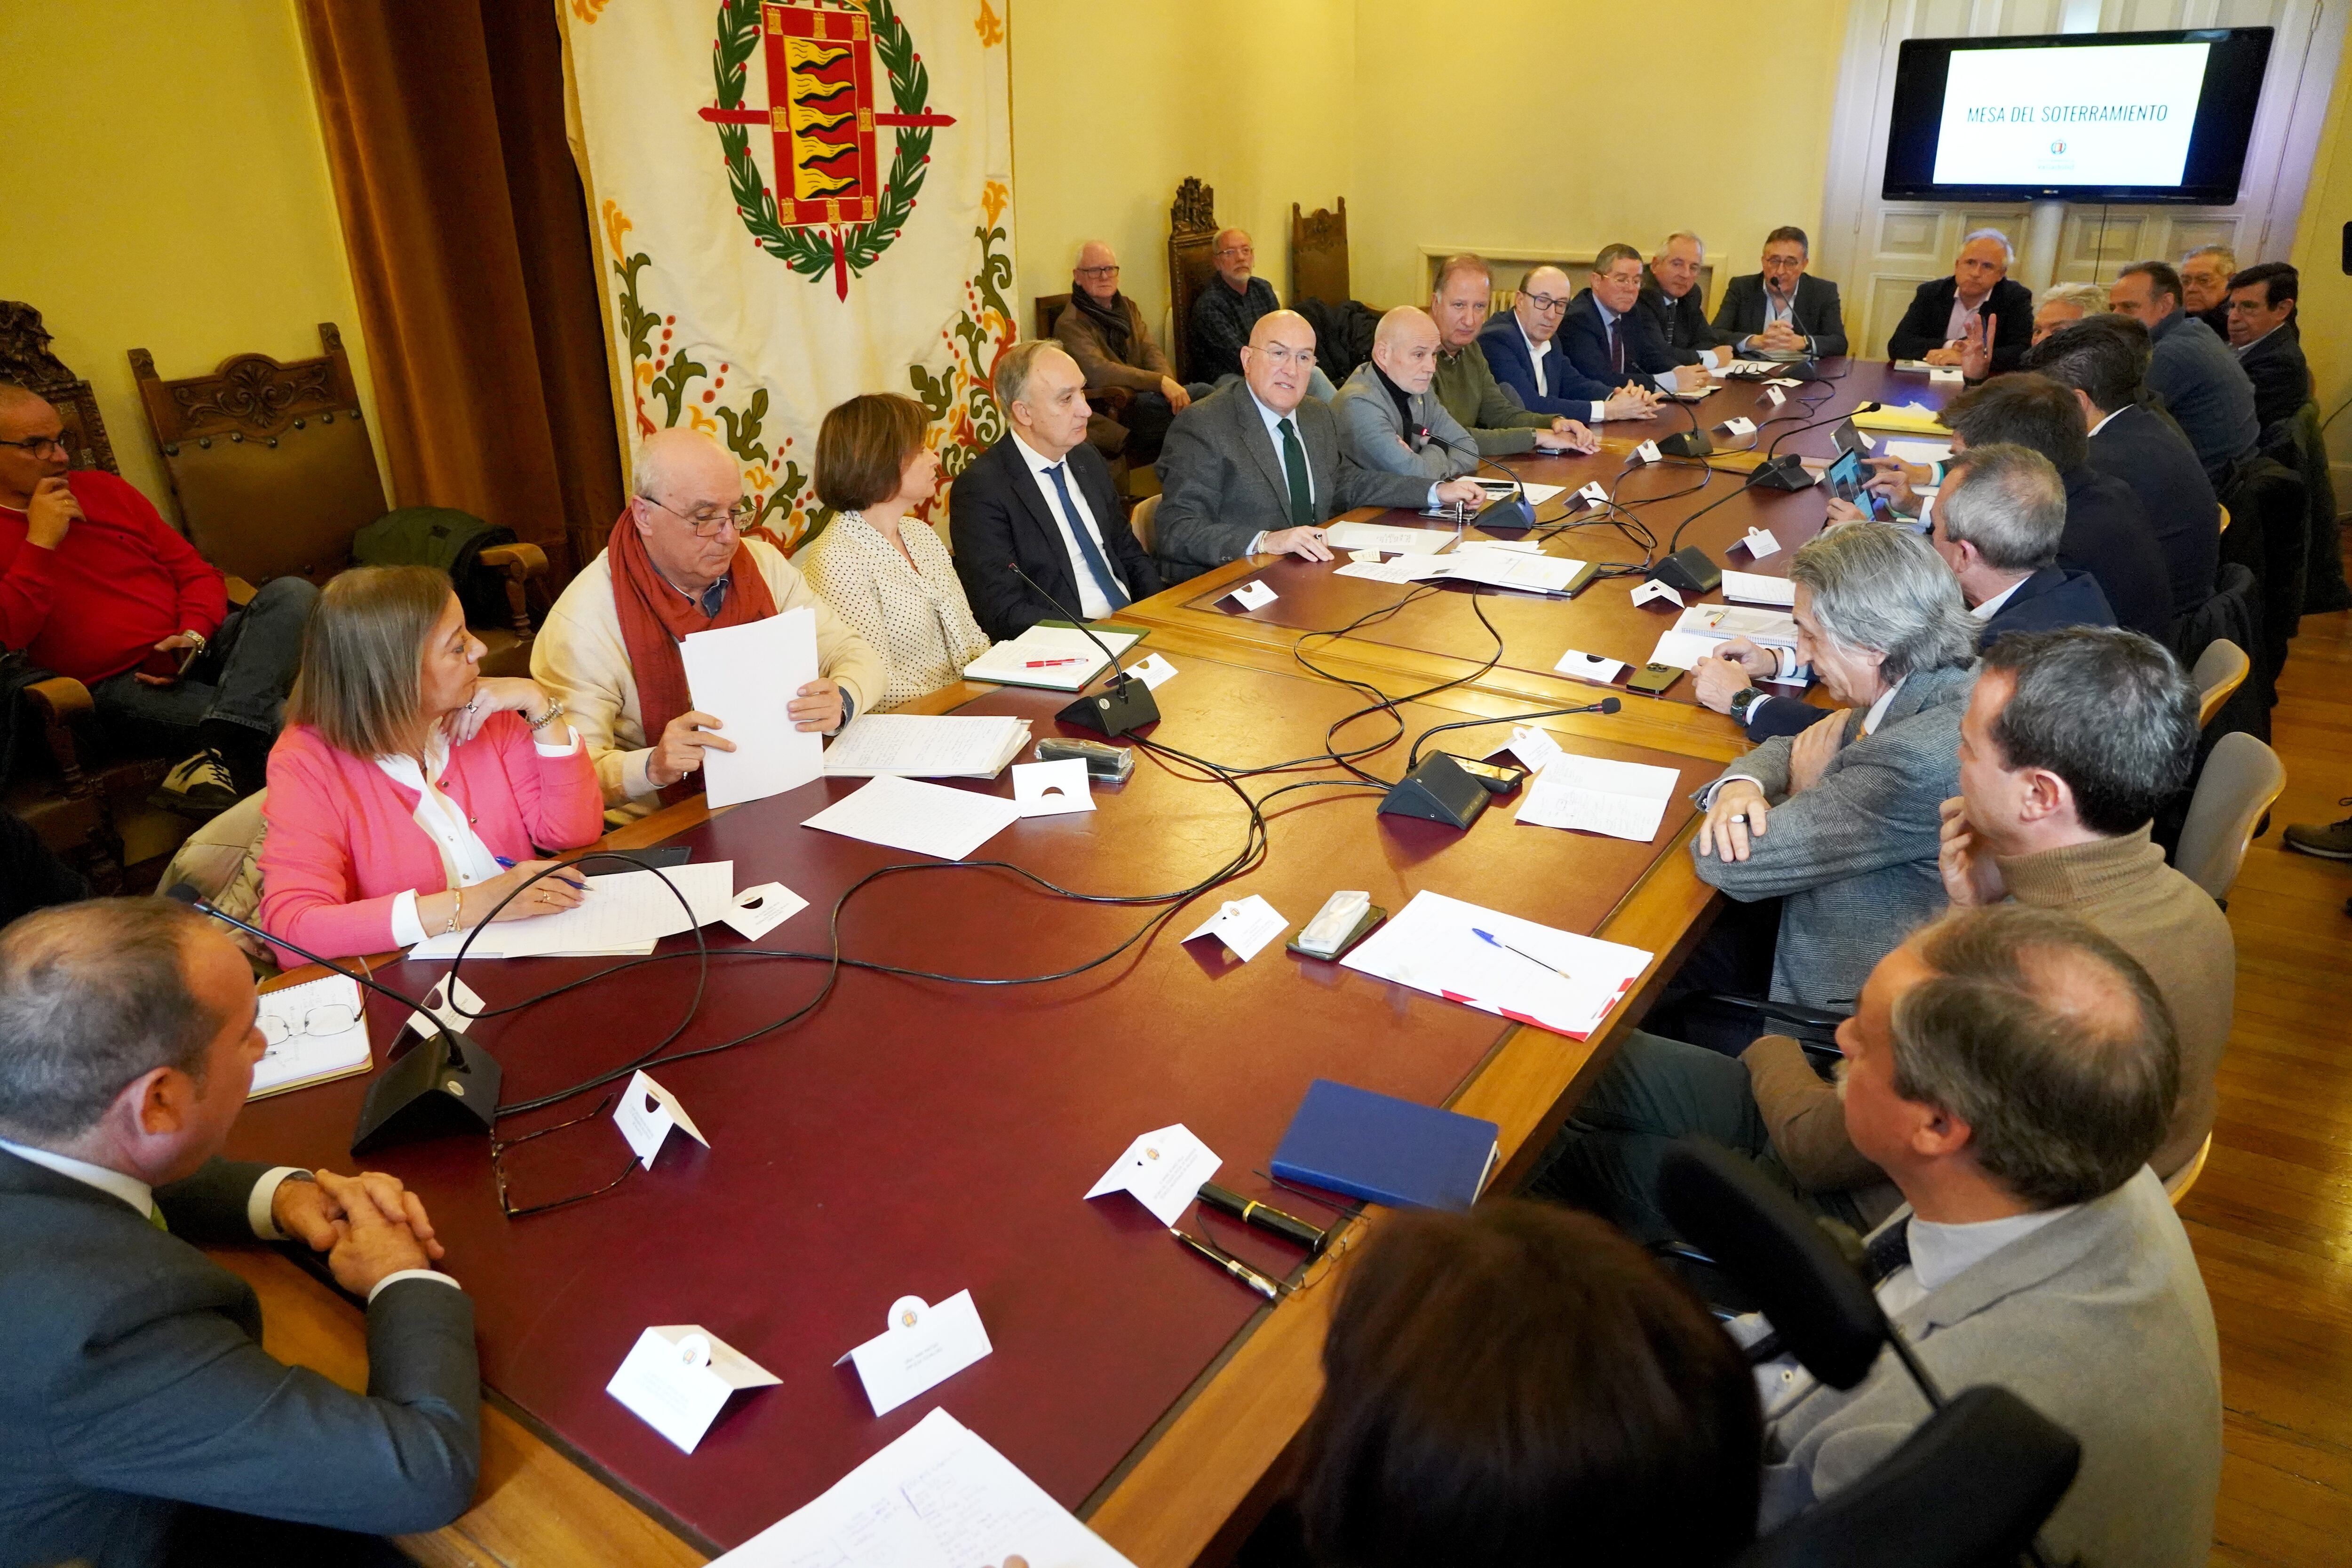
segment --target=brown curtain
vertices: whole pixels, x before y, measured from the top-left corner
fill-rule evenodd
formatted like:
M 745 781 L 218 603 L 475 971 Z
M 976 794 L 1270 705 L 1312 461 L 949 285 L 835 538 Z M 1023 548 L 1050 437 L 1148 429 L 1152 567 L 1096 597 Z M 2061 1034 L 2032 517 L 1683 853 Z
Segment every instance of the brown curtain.
M 547 0 L 302 0 L 300 6 L 394 490 L 402 504 L 442 504 L 472 512 L 549 550 L 558 585 L 598 548 L 623 500 L 601 318 L 601 294 L 580 184 L 565 142 L 558 23 Z

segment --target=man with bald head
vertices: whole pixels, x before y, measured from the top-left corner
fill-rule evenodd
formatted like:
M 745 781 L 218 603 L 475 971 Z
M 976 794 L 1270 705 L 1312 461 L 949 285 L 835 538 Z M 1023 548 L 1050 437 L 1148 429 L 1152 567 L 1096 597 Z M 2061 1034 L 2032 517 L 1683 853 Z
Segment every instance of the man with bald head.
M 1140 308 L 1119 290 L 1120 268 L 1116 252 L 1104 241 L 1088 241 L 1081 247 L 1073 268 L 1073 294 L 1053 327 L 1053 334 L 1080 367 L 1087 392 L 1120 387 L 1133 395 L 1122 422 L 1099 415 L 1094 423 L 1109 439 L 1096 441 L 1108 456 L 1123 454 L 1137 466 L 1155 459 L 1171 418 L 1190 404 L 1193 391 L 1176 381 L 1166 354 L 1153 340 Z
M 1973 344 L 1989 363 L 1988 375 L 2013 371 L 2030 342 L 2033 314 L 2032 292 L 2006 277 L 2014 254 L 2004 235 L 1989 227 L 1965 235 L 1950 276 L 1919 284 L 1909 310 L 1888 341 L 1888 358 L 1920 360 L 1934 365 L 1962 366 Z
M 1441 480 L 1469 473 L 1477 466 L 1478 452 L 1468 433 L 1428 390 L 1435 374 L 1439 332 L 1426 312 L 1407 305 L 1387 311 L 1378 326 L 1370 359 L 1352 373 L 1333 402 L 1344 453 L 1363 468 Z
M 1153 549 L 1171 582 L 1251 554 L 1292 553 L 1312 561 L 1332 560 L 1323 526 L 1333 515 L 1361 506 L 1397 508 L 1483 504 L 1484 493 L 1473 480 L 1382 472 L 1357 464 L 1343 447 L 1332 408 L 1307 394 L 1316 354 L 1313 328 L 1295 311 L 1276 310 L 1259 319 L 1241 356 L 1243 379 L 1194 404 L 1175 420 L 1157 468 L 1163 488 Z
M 1655 418 L 1659 401 L 1653 394 L 1636 387 L 1616 387 L 1587 376 L 1571 365 L 1558 341 L 1559 329 L 1573 297 L 1570 280 L 1559 268 L 1544 264 L 1528 271 L 1509 310 L 1488 320 L 1479 332 L 1477 344 L 1495 379 L 1529 411 L 1591 425 L 1612 419 Z
M 1704 289 L 1698 285 L 1704 267 L 1705 242 L 1693 232 L 1678 231 L 1669 237 L 1643 271 L 1637 308 L 1650 320 L 1675 363 L 1682 364 L 1704 363 L 1717 371 L 1729 363 L 1731 336 L 1709 323 L 1705 311 Z
M 1242 373 L 1240 354 L 1259 320 L 1281 307 L 1270 282 L 1255 275 L 1255 246 L 1248 232 L 1232 227 L 1221 230 L 1213 239 L 1212 262 L 1215 273 L 1195 299 L 1191 312 L 1188 370 L 1197 379 L 1213 383 Z
M 1433 386 L 1437 399 L 1469 433 L 1481 455 L 1489 457 L 1532 452 L 1588 452 L 1598 448 L 1599 440 L 1578 417 L 1530 410 L 1513 391 L 1499 383 L 1482 349 L 1480 339 L 1491 306 L 1493 276 L 1488 263 L 1474 254 L 1452 256 L 1441 265 L 1433 292 L 1431 313 L 1442 336 Z
M 243 608 L 229 608 L 224 579 L 133 486 L 103 470 L 70 471 L 61 416 L 47 400 L 14 383 L 0 383 L 0 649 L 24 654 L 31 667 L 83 682 L 108 732 L 130 741 L 194 750 L 169 773 L 153 804 L 199 819 L 215 815 L 265 784 L 267 759 L 299 661 L 301 632 L 318 591 L 299 576 L 273 579 Z
M 624 822 L 689 795 L 706 749 L 735 750 L 717 718 L 693 710 L 677 645 L 689 634 L 759 620 L 804 607 L 814 610 L 821 678 L 798 687 L 787 707 L 797 730 L 831 734 L 879 700 L 888 682 L 881 656 L 835 616 L 776 545 L 742 534 L 755 515 L 734 458 L 706 433 L 670 427 L 646 438 L 636 454 L 634 493 L 609 535 L 608 547 L 566 586 L 532 646 L 531 672 L 583 734 L 603 788 L 608 821 Z

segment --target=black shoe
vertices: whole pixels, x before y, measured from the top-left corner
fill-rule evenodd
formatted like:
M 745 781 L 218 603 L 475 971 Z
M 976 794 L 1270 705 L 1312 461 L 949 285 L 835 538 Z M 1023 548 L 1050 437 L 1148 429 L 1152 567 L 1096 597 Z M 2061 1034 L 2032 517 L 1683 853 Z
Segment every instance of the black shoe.
M 188 757 L 168 773 L 161 788 L 149 797 L 150 805 L 199 820 L 207 820 L 234 806 L 240 798 L 227 763 L 218 750 L 207 747 Z

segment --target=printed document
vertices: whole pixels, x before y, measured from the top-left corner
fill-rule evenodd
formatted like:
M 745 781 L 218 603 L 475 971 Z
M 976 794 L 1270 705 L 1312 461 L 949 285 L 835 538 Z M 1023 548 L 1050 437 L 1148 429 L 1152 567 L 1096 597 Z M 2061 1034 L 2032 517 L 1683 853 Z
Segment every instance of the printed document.
M 1412 554 L 1436 553 L 1453 542 L 1453 535 L 1446 531 L 1360 522 L 1335 522 L 1327 529 L 1327 542 L 1335 550 L 1376 550 L 1387 552 Z
M 824 752 L 824 771 L 831 776 L 993 777 L 1030 743 L 1029 721 L 1010 716 L 876 714 L 857 715 Z
M 967 679 L 1076 691 L 1108 668 L 1097 639 L 1117 657 L 1142 639 L 1143 633 L 1097 629 L 1093 641 L 1076 627 L 1035 624 L 1013 639 L 994 644 L 963 669 Z
M 823 737 L 796 730 L 787 707 L 801 687 L 820 678 L 813 608 L 802 607 L 752 622 L 689 635 L 678 645 L 695 708 L 719 720 L 735 751 L 705 750 L 703 773 L 710 808 L 765 798 L 811 782 L 823 772 Z
M 1576 1038 L 1585 1039 L 1632 985 L 1654 955 L 1646 952 L 1552 928 L 1425 890 L 1339 961 L 1342 966 Z

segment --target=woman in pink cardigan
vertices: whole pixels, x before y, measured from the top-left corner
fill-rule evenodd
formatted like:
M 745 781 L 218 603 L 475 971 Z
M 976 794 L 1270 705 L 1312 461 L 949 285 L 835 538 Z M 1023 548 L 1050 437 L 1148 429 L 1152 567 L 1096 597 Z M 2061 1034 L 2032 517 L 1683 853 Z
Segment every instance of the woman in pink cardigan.
M 269 757 L 259 925 L 329 958 L 383 952 L 481 923 L 506 896 L 550 864 L 534 852 L 588 845 L 602 834 L 602 792 L 582 741 L 534 680 L 478 675 L 484 646 L 470 635 L 446 574 L 428 567 L 349 570 L 326 587 L 306 631 L 301 670 L 287 706 L 287 723 Z M 585 886 L 568 872 L 539 881 L 495 919 L 529 919 L 578 904 Z M 282 963 L 303 961 L 281 947 Z

